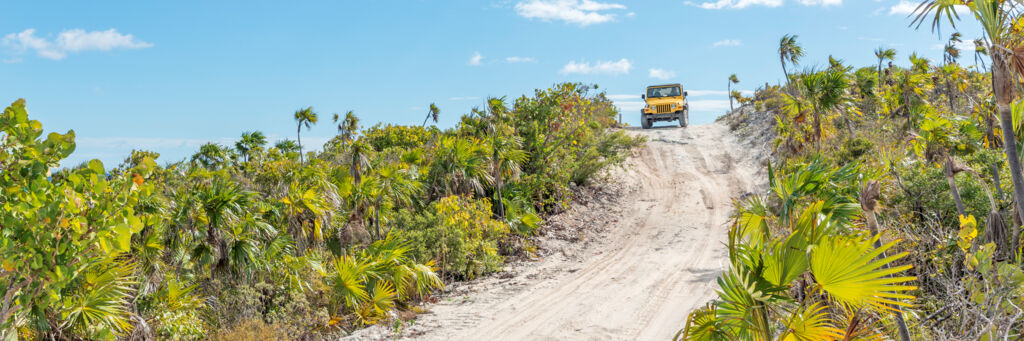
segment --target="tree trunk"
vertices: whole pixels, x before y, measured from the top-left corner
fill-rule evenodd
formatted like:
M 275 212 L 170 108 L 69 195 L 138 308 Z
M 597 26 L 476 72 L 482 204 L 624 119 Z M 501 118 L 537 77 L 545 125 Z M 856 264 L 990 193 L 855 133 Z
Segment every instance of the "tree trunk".
M 379 195 L 377 199 L 375 204 L 374 221 L 374 225 L 375 227 L 377 240 L 382 240 L 382 232 L 380 226 L 380 211 L 381 201 L 382 197 Z
M 878 85 L 879 91 L 880 93 L 883 87 L 882 82 L 882 63 L 883 59 L 879 57 L 879 61 L 877 71 Z
M 951 112 L 955 112 L 953 94 L 954 91 L 953 86 L 950 79 L 947 77 L 946 81 L 947 95 L 948 100 L 950 109 Z
M 955 174 L 953 171 L 952 166 L 953 158 L 949 157 L 944 165 L 944 170 L 945 176 L 950 187 L 951 194 L 957 209 L 958 215 L 966 217 L 967 215 L 963 202 L 958 190 L 958 187 L 956 183 Z
M 780 60 L 785 77 L 785 83 L 787 86 L 788 87 L 790 77 L 789 77 L 785 64 L 785 59 L 781 56 L 780 55 Z
M 997 198 L 1001 199 L 1004 195 L 1001 188 L 1001 182 L 999 170 L 999 164 L 992 164 L 990 167 L 993 179 L 993 183 L 996 188 Z
M 819 112 L 816 108 L 814 111 L 814 126 L 815 140 L 816 144 L 820 147 L 820 142 L 822 134 L 821 129 L 820 114 Z
M 1014 90 L 1012 81 L 1005 61 L 997 51 L 992 51 L 992 63 L 993 87 L 1000 116 L 1003 139 L 1003 146 L 1009 166 L 1013 185 L 1013 198 L 1017 212 L 1024 212 L 1024 174 L 1022 174 L 1021 164 L 1017 150 L 1016 137 L 1013 128 L 1012 114 L 1010 106 Z M 1011 233 L 1011 252 L 1015 255 L 1019 246 L 1020 231 L 1019 227 Z
M 732 82 L 731 79 L 727 85 L 727 94 L 729 99 L 730 105 L 730 112 L 734 111 L 733 102 L 733 97 L 731 91 L 731 86 Z
M 301 124 L 299 124 L 297 130 L 297 142 L 299 149 L 300 163 L 303 163 L 303 157 L 301 139 Z
M 870 181 L 860 193 L 860 203 L 864 212 L 866 224 L 873 238 L 878 235 L 879 225 L 874 211 L 877 205 L 877 200 L 880 194 L 880 184 L 876 181 Z M 893 314 L 895 318 L 900 338 L 901 341 L 911 341 L 908 327 L 901 310 L 898 306 L 893 306 Z M 876 249 L 882 246 L 881 241 L 877 238 L 873 243 Z M 887 256 L 884 252 L 875 258 L 882 259 Z M 889 269 L 889 263 L 883 264 L 883 269 Z

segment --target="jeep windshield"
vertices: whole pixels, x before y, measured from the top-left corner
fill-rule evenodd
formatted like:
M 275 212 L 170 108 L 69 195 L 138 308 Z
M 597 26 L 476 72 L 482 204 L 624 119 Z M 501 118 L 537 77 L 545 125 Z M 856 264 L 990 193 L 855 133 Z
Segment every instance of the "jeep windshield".
M 675 87 L 671 87 L 649 88 L 647 91 L 647 98 L 671 97 L 681 96 L 681 92 L 680 87 L 676 86 Z

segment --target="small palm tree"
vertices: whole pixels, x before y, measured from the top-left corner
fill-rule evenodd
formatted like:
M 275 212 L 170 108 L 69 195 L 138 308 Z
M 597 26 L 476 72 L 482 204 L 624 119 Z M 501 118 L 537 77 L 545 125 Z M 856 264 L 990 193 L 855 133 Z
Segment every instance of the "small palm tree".
M 875 55 L 878 60 L 877 74 L 878 76 L 878 84 L 879 88 L 882 88 L 883 81 L 882 76 L 882 65 L 885 60 L 893 61 L 896 55 L 897 51 L 894 49 L 884 49 L 880 47 L 874 51 Z
M 275 143 L 274 147 L 281 151 L 282 153 L 287 154 L 297 152 L 299 151 L 299 145 L 294 141 L 289 139 L 285 139 Z
M 199 151 L 191 157 L 190 161 L 193 165 L 197 165 L 209 169 L 216 169 L 226 164 L 232 158 L 232 153 L 228 147 L 215 143 L 206 143 L 201 146 Z
M 733 74 L 729 76 L 727 87 L 729 95 L 730 107 L 730 112 L 734 110 L 733 103 L 734 95 L 733 97 L 733 92 L 731 89 L 731 85 L 740 83 L 739 82 L 739 80 L 736 74 Z
M 778 52 L 783 70 L 786 78 L 786 82 L 788 83 L 790 78 L 786 68 L 786 63 L 788 62 L 796 65 L 800 58 L 804 56 L 803 48 L 800 46 L 796 40 L 798 36 L 787 34 L 781 38 L 779 45 Z
M 229 264 L 229 244 L 224 235 L 243 217 L 250 203 L 250 194 L 242 189 L 236 184 L 228 180 L 219 179 L 207 185 L 201 185 L 197 190 L 197 199 L 205 222 L 205 240 L 193 250 L 193 254 L 203 266 L 211 266 L 212 270 L 225 269 Z
M 426 117 L 425 118 L 422 125 L 424 128 L 427 121 L 432 119 L 435 124 L 438 123 L 439 119 L 439 115 L 440 111 L 438 107 L 433 103 L 431 103 Z
M 842 102 L 846 90 L 849 86 L 844 69 L 831 69 L 821 72 L 812 72 L 801 77 L 801 87 L 813 106 L 815 142 L 820 146 L 820 142 L 822 135 L 822 115 L 826 114 L 839 107 Z
M 384 200 L 396 204 L 408 204 L 420 189 L 420 183 L 410 174 L 407 166 L 401 163 L 397 163 L 378 168 L 375 175 L 369 179 L 371 191 L 374 197 L 374 225 L 376 233 L 376 239 L 381 240 L 385 234 L 381 228 L 380 214 Z
M 429 175 L 433 184 L 433 198 L 456 194 L 476 194 L 480 195 L 484 193 L 485 186 L 490 184 L 493 180 L 488 169 L 489 160 L 487 151 L 482 147 L 480 141 L 471 138 L 442 137 L 438 142 L 435 158 Z
M 300 156 L 300 162 L 304 162 L 303 161 L 301 138 L 301 130 L 304 125 L 308 130 L 318 122 L 318 115 L 314 112 L 312 106 L 302 109 L 296 110 L 294 114 L 294 119 L 297 124 L 297 139 Z
M 259 131 L 255 131 L 251 132 L 244 132 L 241 136 L 241 138 L 235 145 L 236 150 L 244 157 L 246 163 L 249 161 L 252 151 L 263 146 L 267 143 L 265 135 Z
M 359 129 L 359 119 L 350 109 L 343 117 L 338 114 L 333 114 L 333 122 L 337 124 L 338 133 L 341 138 L 341 140 L 347 143 L 353 140 Z

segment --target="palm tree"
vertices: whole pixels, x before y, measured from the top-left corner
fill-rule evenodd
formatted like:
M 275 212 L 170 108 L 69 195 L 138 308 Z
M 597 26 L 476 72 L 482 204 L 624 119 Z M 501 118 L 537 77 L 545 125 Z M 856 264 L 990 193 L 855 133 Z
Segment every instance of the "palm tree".
M 866 224 L 872 237 L 878 236 L 879 232 L 879 226 L 875 212 L 878 207 L 877 203 L 880 196 L 880 186 L 879 182 L 872 180 L 865 185 L 860 192 L 860 205 L 863 211 Z M 894 307 L 892 312 L 896 320 L 899 334 L 902 341 L 910 341 L 909 331 L 903 314 L 899 307 Z M 881 249 L 882 245 L 879 239 L 875 238 L 874 247 Z M 876 259 L 885 259 L 885 254 L 883 253 L 878 255 Z M 884 264 L 883 269 L 889 269 L 889 264 Z
M 880 89 L 883 85 L 882 78 L 882 65 L 884 60 L 893 61 L 896 55 L 897 51 L 894 49 L 884 49 L 881 47 L 875 50 L 875 55 L 878 60 L 877 74 L 878 78 L 878 85 Z
M 193 165 L 197 165 L 209 169 L 215 169 L 219 168 L 229 161 L 232 155 L 230 149 L 217 143 L 206 143 L 201 146 L 199 151 L 191 157 L 190 161 Z
M 432 193 L 434 198 L 455 194 L 484 194 L 485 185 L 491 184 L 492 178 L 488 170 L 488 153 L 481 146 L 480 141 L 472 138 L 442 137 L 438 142 L 435 158 L 429 175 L 433 184 Z
M 431 103 L 426 117 L 425 118 L 422 125 L 424 128 L 428 120 L 432 119 L 435 124 L 438 123 L 440 110 L 439 109 L 434 103 Z
M 968 7 L 983 29 L 991 59 L 992 85 L 1000 118 L 1003 137 L 1003 145 L 1011 175 L 1014 201 L 1018 214 L 1024 213 L 1024 176 L 1017 148 L 1017 139 L 1013 127 L 1013 117 L 1010 104 L 1014 100 L 1015 78 L 1022 74 L 1021 64 L 1012 62 L 1015 58 L 1011 41 L 1014 37 L 1009 33 L 1019 17 L 1019 12 L 1016 6 L 1007 6 L 1005 1 L 996 0 L 994 1 L 974 1 L 972 6 Z M 944 18 L 948 18 L 951 25 L 955 26 L 954 17 L 959 18 L 956 14 L 957 5 L 963 5 L 963 1 L 926 0 L 916 10 L 917 15 L 914 20 L 918 27 L 932 16 L 932 30 L 936 29 Z M 1018 250 L 1021 228 L 1010 234 L 1012 250 Z
M 333 114 L 333 122 L 337 124 L 338 133 L 342 141 L 348 142 L 354 139 L 359 129 L 359 118 L 350 110 L 342 117 L 338 114 Z
M 877 235 L 868 237 L 856 232 L 841 232 L 853 227 L 860 214 L 855 202 L 827 189 L 827 184 L 863 176 L 844 168 L 831 169 L 818 160 L 793 170 L 780 173 L 769 180 L 774 199 L 782 201 L 777 205 L 766 205 L 764 198 L 754 197 L 739 205 L 734 224 L 730 229 L 727 244 L 730 254 L 730 269 L 718 278 L 718 300 L 692 312 L 679 336 L 688 340 L 822 340 L 883 339 L 871 326 L 857 322 L 857 314 L 895 313 L 899 307 L 911 306 L 904 301 L 914 297 L 906 293 L 917 288 L 907 284 L 916 278 L 901 274 L 913 266 L 893 266 L 893 262 L 908 255 L 903 253 L 882 257 L 878 256 L 895 247 L 896 242 L 881 244 Z M 795 309 L 783 308 L 783 302 L 799 303 Z M 873 219 L 865 214 L 864 220 Z
M 265 135 L 259 131 L 255 131 L 251 132 L 244 132 L 241 136 L 241 138 L 235 145 L 236 150 L 244 157 L 246 162 L 248 162 L 252 151 L 263 146 L 267 143 Z
M 734 97 L 732 93 L 731 86 L 733 84 L 738 84 L 739 80 L 736 74 L 731 74 L 728 80 L 727 89 L 729 95 L 730 107 L 730 112 L 734 110 L 733 105 L 733 99 Z
M 283 153 L 286 154 L 300 151 L 298 146 L 295 141 L 289 139 L 285 139 L 279 141 L 275 143 L 275 147 Z
M 229 247 L 221 230 L 230 230 L 232 226 L 238 222 L 248 208 L 249 200 L 249 194 L 241 189 L 238 185 L 228 180 L 217 179 L 210 184 L 201 186 L 198 190 L 197 197 L 199 205 L 207 223 L 205 227 L 205 242 L 198 245 L 193 253 L 199 260 L 201 264 L 213 266 L 212 270 L 223 269 L 227 267 L 229 262 Z
M 302 109 L 296 110 L 294 114 L 294 119 L 297 124 L 297 139 L 300 156 L 300 162 L 304 162 L 303 161 L 301 138 L 301 130 L 304 125 L 308 130 L 318 122 L 318 115 L 314 112 L 312 106 Z
M 374 225 L 376 233 L 376 239 L 379 240 L 385 236 L 381 228 L 380 217 L 381 207 L 384 200 L 397 204 L 408 204 L 420 188 L 420 184 L 409 172 L 407 166 L 401 163 L 395 163 L 377 169 L 376 174 L 368 180 L 371 188 L 371 192 L 374 197 Z
M 983 56 L 988 57 L 988 50 L 986 47 L 985 42 L 981 39 L 976 39 L 973 41 L 975 46 L 974 52 L 975 66 L 977 67 L 978 62 L 981 61 L 981 70 L 985 70 L 988 68 L 985 64 Z
M 779 45 L 778 52 L 786 80 L 787 84 L 788 84 L 790 78 L 786 68 L 786 63 L 789 62 L 794 64 L 797 64 L 800 58 L 804 56 L 804 52 L 802 48 L 796 40 L 798 36 L 787 34 L 781 38 Z
M 820 142 L 822 135 L 822 129 L 821 116 L 837 108 L 842 102 L 845 91 L 849 84 L 846 79 L 846 74 L 844 69 L 833 68 L 825 71 L 817 72 L 812 72 L 801 77 L 801 87 L 812 104 L 814 119 L 814 131 L 815 141 L 820 147 Z
M 956 63 L 956 59 L 958 59 L 960 55 L 960 51 L 955 45 L 962 42 L 961 37 L 963 36 L 958 32 L 954 32 L 949 39 L 947 43 L 944 48 L 944 63 Z

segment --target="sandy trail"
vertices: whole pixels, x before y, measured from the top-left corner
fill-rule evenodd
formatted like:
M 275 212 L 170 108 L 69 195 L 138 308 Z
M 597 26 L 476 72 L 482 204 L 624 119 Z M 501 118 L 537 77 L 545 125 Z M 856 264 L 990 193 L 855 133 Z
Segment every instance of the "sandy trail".
M 716 123 L 682 128 L 630 129 L 629 133 L 647 135 L 650 141 L 633 155 L 625 168 L 611 176 L 631 189 L 617 200 L 622 215 L 575 256 L 553 255 L 543 260 L 520 266 L 506 274 L 476 281 L 459 297 L 451 297 L 426 307 L 429 312 L 419 316 L 413 326 L 405 326 L 403 336 L 419 340 L 624 340 L 669 340 L 682 326 L 688 313 L 714 296 L 716 277 L 727 268 L 726 231 L 733 198 L 755 191 L 761 185 L 751 150 L 737 141 L 724 125 Z M 375 332 L 358 333 L 355 338 L 392 338 L 381 327 Z

